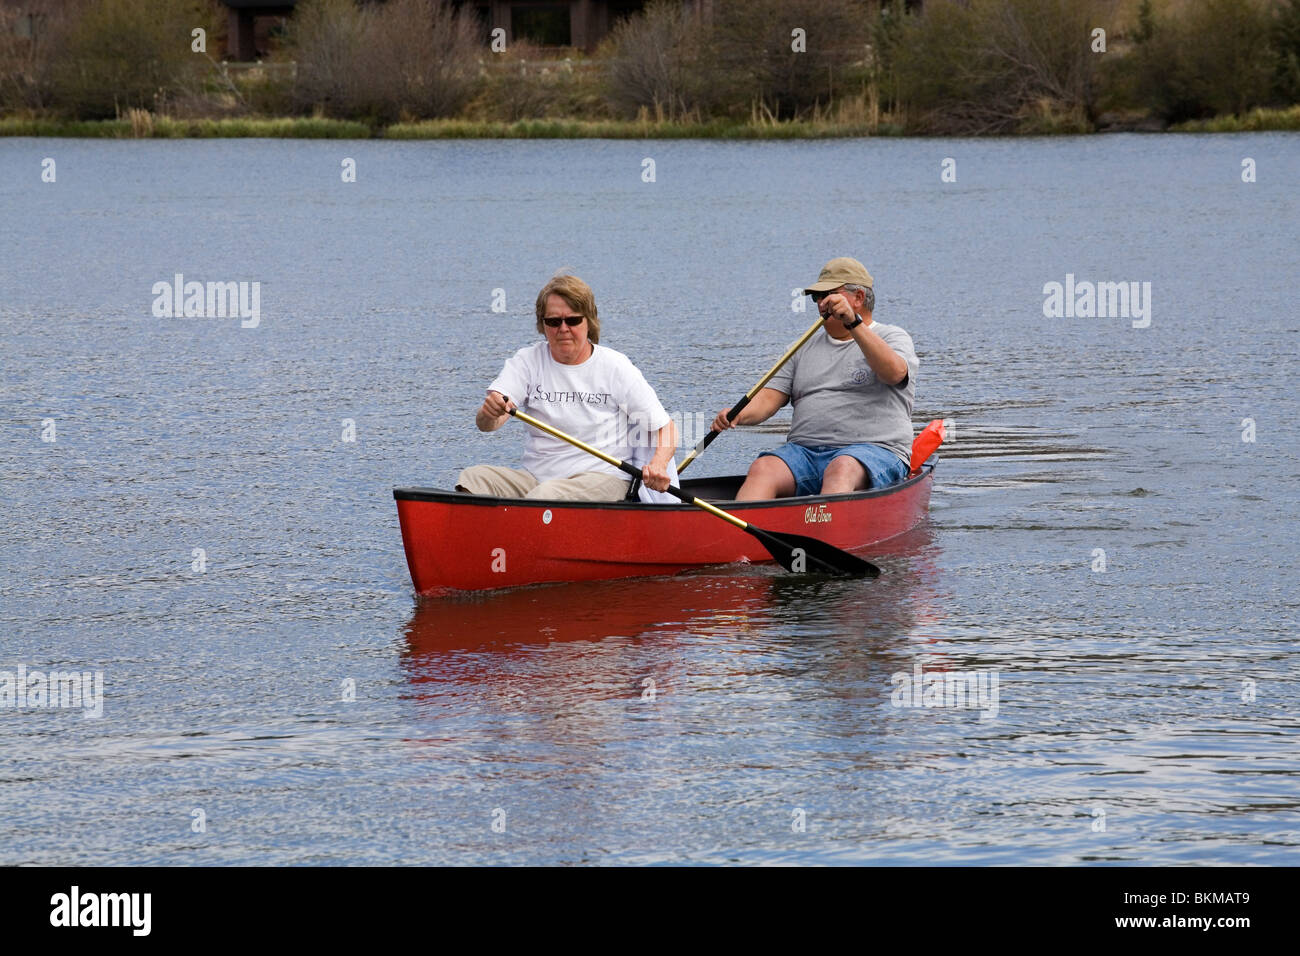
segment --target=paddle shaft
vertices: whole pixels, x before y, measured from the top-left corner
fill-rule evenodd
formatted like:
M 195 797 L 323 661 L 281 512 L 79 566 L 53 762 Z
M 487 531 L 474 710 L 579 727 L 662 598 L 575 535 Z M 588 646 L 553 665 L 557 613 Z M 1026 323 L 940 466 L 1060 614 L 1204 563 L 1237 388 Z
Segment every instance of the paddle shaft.
M 510 409 L 509 414 L 546 433 L 568 442 L 636 478 L 642 478 L 642 472 L 633 465 L 616 458 L 576 438 L 556 429 L 517 409 Z M 670 485 L 666 491 L 684 502 L 701 508 L 743 530 L 749 530 L 750 526 L 741 519 L 683 491 L 678 486 Z
M 783 366 L 825 323 L 827 317 L 821 316 L 817 322 L 812 326 L 794 343 L 787 350 L 776 363 L 729 411 L 727 415 L 728 421 L 733 421 L 758 393 L 775 375 Z M 711 429 L 701 440 L 677 468 L 679 474 L 715 440 L 720 432 Z

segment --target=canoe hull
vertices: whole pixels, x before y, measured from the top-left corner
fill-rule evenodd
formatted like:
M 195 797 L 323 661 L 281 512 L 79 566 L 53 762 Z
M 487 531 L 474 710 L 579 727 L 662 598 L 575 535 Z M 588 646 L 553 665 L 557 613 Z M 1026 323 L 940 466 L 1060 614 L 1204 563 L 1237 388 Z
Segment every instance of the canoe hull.
M 498 498 L 432 489 L 402 488 L 394 490 L 406 555 L 415 590 L 421 597 L 454 591 L 479 591 L 550 582 L 604 579 L 666 574 L 700 566 L 737 562 L 770 563 L 771 556 L 754 537 L 692 506 L 542 501 Z M 726 499 L 724 483 L 738 485 L 740 478 L 686 481 L 683 488 L 766 530 L 814 536 L 846 550 L 859 550 L 900 534 L 919 524 L 928 507 L 934 472 L 932 463 L 906 482 L 883 489 L 846 495 L 804 497 L 742 504 Z

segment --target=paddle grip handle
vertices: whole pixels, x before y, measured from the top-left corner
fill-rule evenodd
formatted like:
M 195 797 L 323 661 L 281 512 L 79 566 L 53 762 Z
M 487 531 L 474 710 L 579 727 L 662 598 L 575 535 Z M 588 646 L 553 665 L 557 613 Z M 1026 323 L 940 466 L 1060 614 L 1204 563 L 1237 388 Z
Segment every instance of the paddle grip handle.
M 729 422 L 733 422 L 739 414 L 750 402 L 750 396 L 746 395 L 729 410 L 726 417 Z M 707 449 L 712 442 L 716 439 L 721 432 L 714 430 L 710 430 L 706 435 L 696 450 L 697 454 Z
M 750 403 L 751 395 L 746 395 L 731 408 L 727 415 L 727 420 L 733 422 L 742 410 Z
M 751 397 L 746 395 L 729 410 L 726 417 L 729 422 L 733 422 L 742 410 L 750 403 Z M 710 430 L 706 435 L 697 448 L 695 453 L 697 454 L 705 450 L 722 433 L 716 430 Z

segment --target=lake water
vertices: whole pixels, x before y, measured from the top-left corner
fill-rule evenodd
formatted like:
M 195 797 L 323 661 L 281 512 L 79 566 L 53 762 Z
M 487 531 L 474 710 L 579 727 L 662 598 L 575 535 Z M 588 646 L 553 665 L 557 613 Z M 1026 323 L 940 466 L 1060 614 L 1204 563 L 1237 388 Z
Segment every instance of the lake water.
M 0 864 L 821 862 L 825 863 L 1298 863 L 1300 856 L 1296 386 L 1300 135 L 1259 134 L 988 141 L 684 142 L 373 142 L 0 140 L 0 479 L 0 669 L 102 671 L 102 712 L 0 705 Z M 532 297 L 554 270 L 569 267 L 595 288 L 607 344 L 629 354 L 688 429 L 738 398 L 814 318 L 791 310 L 791 294 L 835 254 L 860 257 L 876 277 L 877 318 L 908 329 L 922 358 L 914 422 L 952 418 L 927 521 L 867 555 L 885 569 L 879 581 L 796 581 L 770 566 L 726 566 L 671 578 L 548 587 L 420 604 L 413 598 L 390 489 L 449 485 L 467 463 L 517 461 L 523 425 L 482 436 L 471 423 L 484 387 L 511 351 L 533 341 Z M 258 320 L 155 317 L 153 285 L 185 279 L 261 283 Z M 1149 281 L 1150 318 L 1044 315 L 1044 284 Z M 997 703 L 982 708 L 897 706 L 895 675 L 996 676 Z M 740 474 L 757 452 L 778 443 L 774 426 L 723 435 L 691 472 Z M 955 159 L 956 182 L 941 182 L 943 159 Z

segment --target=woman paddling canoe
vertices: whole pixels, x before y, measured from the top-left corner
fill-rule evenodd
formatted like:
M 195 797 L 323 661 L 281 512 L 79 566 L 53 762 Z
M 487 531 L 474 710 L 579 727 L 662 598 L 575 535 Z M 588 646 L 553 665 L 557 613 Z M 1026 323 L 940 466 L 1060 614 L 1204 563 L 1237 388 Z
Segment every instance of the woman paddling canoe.
M 536 300 L 536 327 L 546 340 L 515 352 L 492 383 L 475 419 L 480 431 L 496 431 L 508 420 L 510 407 L 525 410 L 540 420 L 620 458 L 643 465 L 642 482 L 658 493 L 677 480 L 672 460 L 677 438 L 673 422 L 640 371 L 620 352 L 598 345 L 600 326 L 592 289 L 578 277 L 558 274 L 543 287 Z M 630 482 L 622 472 L 563 441 L 531 428 L 526 438 L 522 469 L 480 464 L 461 471 L 457 490 L 501 497 L 598 501 L 620 500 L 627 494 Z

